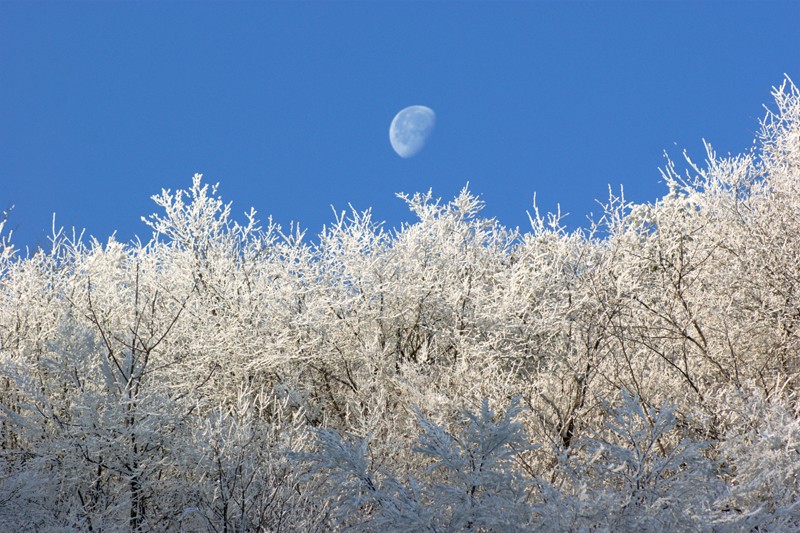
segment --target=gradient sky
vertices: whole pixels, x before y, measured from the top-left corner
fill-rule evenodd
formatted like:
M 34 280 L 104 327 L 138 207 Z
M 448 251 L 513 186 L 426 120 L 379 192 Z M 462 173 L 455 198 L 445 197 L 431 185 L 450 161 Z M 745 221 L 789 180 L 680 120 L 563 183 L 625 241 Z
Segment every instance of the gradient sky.
M 525 227 L 535 191 L 540 209 L 553 210 L 559 202 L 571 227 L 585 226 L 587 213 L 599 211 L 595 199 L 607 197 L 608 185 L 624 185 L 629 200 L 652 203 L 666 192 L 658 172 L 665 150 L 679 160 L 683 149 L 702 161 L 704 137 L 722 154 L 750 148 L 772 88 L 787 74 L 800 84 L 800 2 L 387 2 L 12 2 L 0 0 L 0 209 L 14 204 L 10 222 L 17 247 L 47 245 L 53 211 L 60 226 L 83 228 L 103 242 L 115 230 L 120 241 L 151 234 L 139 218 L 158 209 L 149 198 L 164 188 L 187 188 L 195 171 L 220 184 L 219 194 L 233 202 L 237 217 L 251 206 L 285 226 L 293 219 L 314 235 L 332 219 L 331 207 L 373 208 L 374 217 L 393 227 L 412 219 L 396 192 L 428 191 L 449 200 L 466 184 L 487 202 L 485 213 L 508 225 Z M 391 151 L 387 127 L 397 111 L 411 104 L 427 105 L 437 111 L 437 128 L 423 152 L 404 160 Z

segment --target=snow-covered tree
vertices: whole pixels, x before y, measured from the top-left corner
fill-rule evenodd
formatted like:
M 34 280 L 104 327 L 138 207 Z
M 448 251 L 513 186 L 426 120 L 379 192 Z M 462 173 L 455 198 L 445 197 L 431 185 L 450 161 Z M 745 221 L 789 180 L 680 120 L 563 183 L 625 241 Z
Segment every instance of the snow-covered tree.
M 482 214 L 482 200 L 466 188 L 449 202 L 427 194 L 400 195 L 418 220 L 389 231 L 370 212 L 342 211 L 312 240 L 295 226 L 286 231 L 268 220 L 263 226 L 252 209 L 239 221 L 213 187 L 196 174 L 188 189 L 152 196 L 160 211 L 143 219 L 153 233 L 146 242 L 97 241 L 54 227 L 50 249 L 22 254 L 0 220 L 0 530 L 279 531 L 347 529 L 474 530 L 786 530 L 799 528 L 800 252 L 800 91 L 788 80 L 774 91 L 776 107 L 766 115 L 754 149 L 738 156 L 718 157 L 708 145 L 705 163 L 665 164 L 666 195 L 652 203 L 635 204 L 612 192 L 601 216 L 586 229 L 567 230 L 558 215 L 533 212 L 529 231 L 513 230 Z

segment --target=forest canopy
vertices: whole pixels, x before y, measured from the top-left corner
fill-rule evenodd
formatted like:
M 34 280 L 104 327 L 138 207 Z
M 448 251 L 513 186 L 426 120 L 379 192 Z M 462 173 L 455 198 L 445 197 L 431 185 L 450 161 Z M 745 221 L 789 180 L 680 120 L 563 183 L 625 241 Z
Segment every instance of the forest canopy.
M 601 216 L 585 229 L 567 230 L 558 215 L 533 213 L 528 231 L 512 229 L 482 215 L 482 200 L 467 189 L 447 203 L 429 193 L 401 196 L 418 220 L 389 232 L 367 212 L 342 212 L 313 240 L 269 222 L 262 225 L 253 209 L 238 221 L 214 187 L 195 174 L 188 189 L 154 195 L 158 213 L 142 218 L 153 231 L 147 243 L 88 240 L 55 230 L 50 249 L 22 255 L 0 226 L 0 528 L 5 531 L 667 531 L 800 531 L 800 92 L 788 79 L 777 89 L 752 151 L 721 158 L 708 146 L 704 164 L 667 162 L 661 174 L 669 190 L 655 203 L 635 204 L 611 193 Z

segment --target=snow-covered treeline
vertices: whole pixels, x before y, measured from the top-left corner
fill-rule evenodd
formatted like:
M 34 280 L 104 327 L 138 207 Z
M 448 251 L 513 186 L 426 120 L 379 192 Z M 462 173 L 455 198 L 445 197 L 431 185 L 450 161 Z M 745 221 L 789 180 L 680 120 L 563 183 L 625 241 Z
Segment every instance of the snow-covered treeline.
M 667 165 L 662 174 L 670 190 L 657 202 L 638 206 L 613 193 L 602 216 L 588 229 L 567 232 L 557 216 L 533 214 L 529 231 L 511 230 L 481 215 L 482 202 L 467 189 L 446 204 L 425 193 L 402 197 L 419 221 L 389 232 L 373 221 L 369 212 L 342 213 L 310 244 L 299 232 L 259 223 L 253 211 L 237 222 L 230 209 L 197 174 L 187 191 L 165 191 L 153 198 L 160 211 L 144 219 L 154 232 L 147 243 L 89 242 L 56 230 L 51 248 L 23 256 L 5 236 L 0 242 L 0 531 L 678 531 L 800 531 L 800 91 L 788 81 L 777 90 L 753 152 L 721 159 L 709 148 L 705 164 Z

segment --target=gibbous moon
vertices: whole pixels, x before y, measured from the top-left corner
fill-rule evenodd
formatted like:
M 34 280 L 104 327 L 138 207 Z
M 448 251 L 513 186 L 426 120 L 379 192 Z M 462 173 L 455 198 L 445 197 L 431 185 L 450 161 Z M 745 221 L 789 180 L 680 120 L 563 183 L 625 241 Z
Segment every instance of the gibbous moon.
M 426 106 L 414 105 L 401 110 L 394 118 L 390 126 L 389 135 L 391 144 L 396 153 L 403 158 L 409 158 L 415 155 L 423 148 L 433 131 L 436 117 L 435 112 Z

